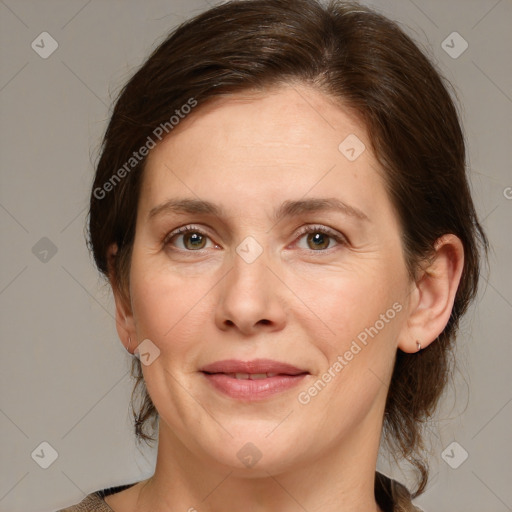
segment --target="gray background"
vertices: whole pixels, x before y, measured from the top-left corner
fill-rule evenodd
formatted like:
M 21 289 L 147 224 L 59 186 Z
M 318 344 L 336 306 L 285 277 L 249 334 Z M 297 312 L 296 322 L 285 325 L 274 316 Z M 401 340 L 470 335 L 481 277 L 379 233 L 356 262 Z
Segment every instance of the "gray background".
M 79 501 L 88 493 L 104 487 L 138 481 L 152 475 L 155 451 L 138 452 L 133 437 L 128 408 L 132 384 L 129 374 L 130 358 L 115 334 L 113 299 L 92 265 L 83 237 L 88 196 L 97 152 L 115 94 L 154 47 L 177 24 L 209 7 L 204 0 L 101 1 L 97 0 L 0 0 L 1 32 L 0 56 L 1 152 L 0 226 L 3 239 L 0 270 L 0 308 L 2 335 L 0 366 L 0 511 L 50 511 Z M 432 447 L 431 480 L 426 493 L 416 501 L 427 512 L 504 512 L 512 509 L 510 424 L 512 417 L 512 391 L 510 386 L 512 293 L 510 220 L 512 207 L 511 138 L 512 100 L 511 41 L 512 5 L 510 0 L 435 1 L 387 0 L 370 4 L 402 24 L 456 87 L 469 147 L 471 181 L 477 208 L 492 243 L 491 274 L 484 277 L 478 299 L 461 326 L 457 351 L 459 370 L 435 420 L 428 427 Z M 44 30 L 58 42 L 58 49 L 44 60 L 30 45 Z M 444 50 L 443 41 L 456 30 L 470 46 L 455 59 Z M 48 449 L 37 459 L 42 441 L 50 444 L 59 456 L 46 470 L 35 463 L 50 455 Z M 407 483 L 410 476 L 406 470 L 391 470 L 383 457 L 378 468 Z M 462 40 L 446 40 L 452 53 L 461 49 Z

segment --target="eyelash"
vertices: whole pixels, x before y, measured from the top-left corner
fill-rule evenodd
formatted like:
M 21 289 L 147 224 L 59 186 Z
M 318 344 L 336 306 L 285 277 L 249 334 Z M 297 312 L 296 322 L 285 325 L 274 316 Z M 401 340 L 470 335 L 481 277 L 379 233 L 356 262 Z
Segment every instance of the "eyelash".
M 333 239 L 341 246 L 347 245 L 347 239 L 342 235 L 341 235 L 327 227 L 319 225 L 310 225 L 300 229 L 298 233 L 296 233 L 296 238 L 302 238 L 304 235 L 312 233 L 321 233 L 326 235 Z M 164 247 L 168 246 L 173 238 L 177 236 L 189 233 L 197 233 L 203 236 L 210 238 L 204 231 L 192 225 L 188 225 L 177 229 L 167 234 L 164 238 L 163 243 Z M 311 250 L 310 252 L 324 253 L 330 251 L 334 247 L 330 247 L 326 249 L 320 249 L 317 251 Z M 196 252 L 201 253 L 204 249 L 193 250 L 175 249 L 180 251 L 192 253 Z

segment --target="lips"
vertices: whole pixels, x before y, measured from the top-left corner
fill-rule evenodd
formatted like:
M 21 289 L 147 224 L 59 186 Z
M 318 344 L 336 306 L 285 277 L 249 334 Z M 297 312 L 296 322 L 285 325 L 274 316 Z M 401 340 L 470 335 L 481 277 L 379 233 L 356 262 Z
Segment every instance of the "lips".
M 267 359 L 257 359 L 250 361 L 232 360 L 220 361 L 206 365 L 200 371 L 211 374 L 220 373 L 227 374 L 236 378 L 244 379 L 251 378 L 252 380 L 266 378 L 262 375 L 269 377 L 277 375 L 290 375 L 292 376 L 309 373 L 307 370 L 301 369 L 289 364 Z
M 200 370 L 212 388 L 224 395 L 236 400 L 248 402 L 263 400 L 291 389 L 296 386 L 307 376 L 309 372 L 289 364 L 266 359 L 258 359 L 253 361 L 225 360 L 207 365 Z
M 233 378 L 244 380 L 248 379 L 252 380 L 256 380 L 274 377 L 280 374 L 276 373 L 262 373 L 254 374 L 246 373 L 240 372 L 242 373 L 223 373 L 227 376 Z

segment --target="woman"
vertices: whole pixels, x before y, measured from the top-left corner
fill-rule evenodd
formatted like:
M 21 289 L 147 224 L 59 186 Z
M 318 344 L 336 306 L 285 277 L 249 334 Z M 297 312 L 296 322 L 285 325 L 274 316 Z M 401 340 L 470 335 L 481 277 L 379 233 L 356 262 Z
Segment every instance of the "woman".
M 423 492 L 429 473 L 420 432 L 422 423 L 431 416 L 450 372 L 449 358 L 459 320 L 476 294 L 481 250 L 488 246 L 474 209 L 465 172 L 465 145 L 455 108 L 439 74 L 410 39 L 394 23 L 360 5 L 334 2 L 325 7 L 312 0 L 250 0 L 217 6 L 180 26 L 159 46 L 121 92 L 107 129 L 91 195 L 90 244 L 98 268 L 111 282 L 116 304 L 116 325 L 122 343 L 134 356 L 132 372 L 143 392 L 142 406 L 134 412 L 137 439 L 150 441 L 158 425 L 158 456 L 154 475 L 147 480 L 93 493 L 68 511 L 260 510 L 387 511 L 417 511 L 411 500 Z M 382 432 L 391 450 L 416 467 L 419 482 L 414 492 L 375 470 Z

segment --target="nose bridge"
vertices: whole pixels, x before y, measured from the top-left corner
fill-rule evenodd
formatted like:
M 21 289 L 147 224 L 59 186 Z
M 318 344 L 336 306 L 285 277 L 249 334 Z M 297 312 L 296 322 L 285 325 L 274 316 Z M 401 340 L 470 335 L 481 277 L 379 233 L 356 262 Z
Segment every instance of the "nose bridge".
M 224 329 L 229 325 L 233 325 L 248 334 L 259 325 L 272 325 L 276 327 L 281 327 L 284 320 L 284 312 L 280 301 L 277 296 L 279 292 L 272 274 L 267 267 L 269 263 L 269 252 L 253 236 L 248 236 L 236 247 L 233 259 L 233 266 L 222 287 L 216 314 L 218 325 Z
M 264 246 L 252 236 L 247 236 L 235 249 L 235 254 L 233 258 L 233 267 L 228 284 L 235 292 L 241 296 L 255 301 L 262 300 L 268 295 L 269 289 L 269 271 L 267 267 L 269 263 L 269 251 L 264 249 Z

